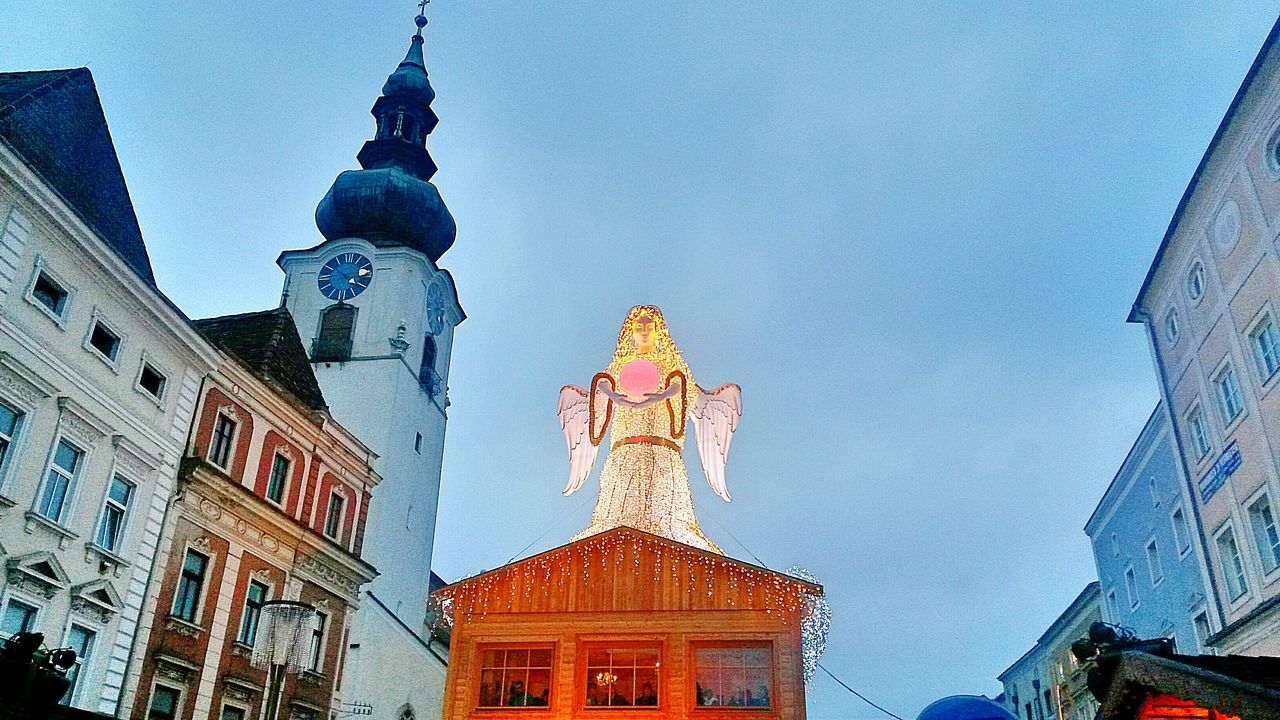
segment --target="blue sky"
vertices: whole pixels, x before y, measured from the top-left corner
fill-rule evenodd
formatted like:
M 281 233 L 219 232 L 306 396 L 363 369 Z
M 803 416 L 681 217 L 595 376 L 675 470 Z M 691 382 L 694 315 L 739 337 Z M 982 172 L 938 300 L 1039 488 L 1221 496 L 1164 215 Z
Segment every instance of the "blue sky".
M 541 535 L 530 551 L 557 545 L 586 524 L 591 504 L 559 496 L 567 464 L 554 410 L 560 385 L 585 382 L 605 364 L 625 309 L 641 301 L 661 305 L 699 381 L 742 385 L 746 409 L 727 472 L 734 503 L 722 504 L 693 470 L 695 501 L 706 532 L 738 557 L 750 558 L 730 532 L 772 567 L 805 564 L 825 582 L 835 614 L 827 667 L 905 718 L 943 694 L 999 691 L 995 676 L 1020 655 L 1095 573 L 1083 525 L 1158 397 L 1143 331 L 1123 321 L 1183 188 L 1276 15 L 1271 3 L 1045 4 L 474 2 L 436 0 L 426 48 L 441 122 L 431 140 L 439 187 L 461 230 L 442 264 L 454 274 L 468 316 L 454 348 L 449 436 L 435 566 L 447 578 L 495 566 Z M 161 285 L 193 318 L 273 306 L 279 298 L 278 251 L 315 245 L 314 206 L 373 130 L 369 109 L 412 34 L 413 3 L 48 2 L 4 3 L 0 69 L 92 68 Z M 812 719 L 873 717 L 877 714 L 821 676 L 809 694 Z

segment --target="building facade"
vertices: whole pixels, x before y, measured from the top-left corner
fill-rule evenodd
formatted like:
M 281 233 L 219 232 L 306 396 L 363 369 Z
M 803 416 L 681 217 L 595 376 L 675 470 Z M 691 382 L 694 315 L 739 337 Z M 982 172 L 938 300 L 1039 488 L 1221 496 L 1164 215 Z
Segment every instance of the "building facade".
M 1175 448 L 1164 403 L 1157 405 L 1085 527 L 1091 542 L 1103 598 L 1103 615 L 1107 622 L 1133 630 L 1139 638 L 1171 637 L 1182 654 L 1210 652 L 1207 641 L 1219 628 L 1215 596 L 1208 590 L 1206 565 L 1184 473 Z
M 1086 671 L 1071 652 L 1072 643 L 1084 637 L 1092 624 L 1103 619 L 1102 601 L 1099 583 L 1091 581 L 1027 652 L 998 677 L 1004 688 L 1003 696 L 1007 705 L 1019 720 L 1090 720 L 1095 716 L 1098 704 L 1086 686 Z
M 331 412 L 376 452 L 375 468 L 382 478 L 371 504 L 364 553 L 381 574 L 367 590 L 350 644 L 346 699 L 372 705 L 374 714 L 383 717 L 406 711 L 423 718 L 439 714 L 445 667 L 430 642 L 426 611 L 448 407 L 447 383 L 454 330 L 464 317 L 451 276 L 436 263 L 455 240 L 455 222 L 430 179 L 437 169 L 425 145 L 438 120 L 430 105 L 434 97 L 425 66 L 421 30 L 427 20 L 419 15 L 418 30 L 403 61 L 387 79 L 372 110 L 376 130 L 357 155 L 362 169 L 342 172 L 317 207 L 316 221 L 325 241 L 311 249 L 282 252 L 277 262 L 286 274 L 283 302 L 296 320 Z
M 79 655 L 65 703 L 110 714 L 116 712 L 161 529 L 203 377 L 215 361 L 214 352 L 158 290 L 91 75 L 82 69 L 0 74 L 0 552 L 6 568 L 0 579 L 0 635 L 38 630 L 50 647 L 71 646 Z
M 451 620 L 451 648 L 443 720 L 503 717 L 583 718 L 623 715 L 630 718 L 743 717 L 802 719 L 806 716 L 801 625 L 806 596 L 822 594 L 821 586 L 623 526 L 542 553 L 442 588 L 434 594 Z
M 224 358 L 203 385 L 196 422 L 187 450 L 139 634 L 140 641 L 122 717 L 233 720 L 262 717 L 267 672 L 250 664 L 264 601 L 299 600 L 317 608 L 302 673 L 288 676 L 281 694 L 280 718 L 326 720 L 343 711 L 339 687 L 347 640 L 359 600 L 359 587 L 373 579 L 374 569 L 360 559 L 371 495 L 378 480 L 371 451 L 329 416 L 291 317 L 284 309 L 196 321 L 196 325 L 220 350 Z
M 1280 495 L 1280 367 L 1280 147 L 1280 52 L 1275 44 L 1280 23 L 1271 32 L 1191 179 L 1128 318 L 1145 325 L 1164 401 L 1172 420 L 1176 450 L 1186 468 L 1194 521 L 1202 530 L 1210 589 L 1216 595 L 1221 629 L 1208 643 L 1227 653 L 1280 655 Z

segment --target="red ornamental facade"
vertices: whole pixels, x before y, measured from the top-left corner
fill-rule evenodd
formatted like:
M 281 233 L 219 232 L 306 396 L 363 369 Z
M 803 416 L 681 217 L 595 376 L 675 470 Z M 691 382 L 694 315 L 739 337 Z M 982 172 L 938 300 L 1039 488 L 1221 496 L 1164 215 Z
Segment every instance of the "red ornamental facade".
M 283 309 L 195 323 L 224 352 L 226 362 L 206 379 L 179 476 L 179 489 L 168 520 L 140 628 L 141 651 L 135 655 L 123 716 L 143 720 L 178 718 L 232 720 L 262 717 L 268 673 L 250 663 L 264 601 L 299 600 L 317 608 L 316 619 L 304 648 L 305 670 L 286 676 L 279 707 L 279 718 L 326 719 L 339 710 L 343 653 L 360 586 L 377 574 L 360 556 L 371 489 L 380 479 L 371 469 L 372 453 L 329 417 L 291 318 Z

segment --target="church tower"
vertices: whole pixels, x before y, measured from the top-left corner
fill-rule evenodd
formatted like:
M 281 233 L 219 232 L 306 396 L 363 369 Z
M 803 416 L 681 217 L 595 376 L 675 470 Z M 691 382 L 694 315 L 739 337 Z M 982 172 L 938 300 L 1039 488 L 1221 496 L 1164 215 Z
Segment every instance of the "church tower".
M 425 142 L 439 120 L 431 108 L 434 97 L 424 62 L 422 29 L 427 21 L 421 14 L 407 54 L 385 83 L 372 111 L 377 127 L 357 156 L 361 169 L 342 172 L 317 207 L 315 220 L 325 240 L 311 249 L 282 252 L 277 262 L 286 274 L 283 302 L 295 319 L 332 415 L 377 453 L 376 469 L 382 478 L 369 504 L 363 555 L 381 574 L 367 589 L 384 608 L 417 633 L 423 634 L 448 408 L 447 382 L 454 329 L 464 318 L 452 278 L 437 262 L 455 241 L 456 225 L 431 179 L 436 169 Z

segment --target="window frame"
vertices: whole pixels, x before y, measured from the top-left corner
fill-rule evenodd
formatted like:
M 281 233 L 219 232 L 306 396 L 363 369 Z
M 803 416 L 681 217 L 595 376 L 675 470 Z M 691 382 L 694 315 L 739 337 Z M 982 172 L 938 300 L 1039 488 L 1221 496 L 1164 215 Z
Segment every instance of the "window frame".
M 119 325 L 107 318 L 100 308 L 95 306 L 92 312 L 90 320 L 82 345 L 85 349 L 104 363 L 115 373 L 119 373 L 127 342 L 127 335 L 117 329 Z M 114 356 L 109 356 L 97 348 L 92 342 L 94 331 L 99 325 L 116 337 Z
M 1136 581 L 1136 572 L 1133 567 L 1132 563 L 1127 563 L 1123 571 L 1122 576 L 1130 611 L 1136 610 L 1141 604 L 1141 602 Z
M 333 621 L 332 614 L 324 610 L 317 609 L 314 616 L 314 620 L 309 638 L 309 655 L 305 671 L 317 674 L 324 674 L 324 667 L 325 653 L 329 639 L 330 627 Z
M 1243 234 L 1243 211 L 1239 204 L 1234 197 L 1227 196 L 1223 199 L 1215 209 L 1205 229 L 1212 247 L 1216 249 L 1220 257 L 1227 257 L 1239 244 L 1240 239 Z M 1230 214 L 1235 215 L 1235 233 L 1228 243 L 1219 236 L 1219 222 L 1229 205 L 1234 207 Z
M 71 647 L 70 640 L 72 629 L 77 627 L 90 633 L 87 651 L 83 656 L 76 649 L 76 660 L 73 667 L 77 668 L 76 675 L 72 684 L 62 698 L 62 704 L 74 707 L 85 684 L 84 680 L 89 672 L 93 660 L 98 639 L 104 630 L 100 627 L 77 619 L 68 619 L 62 638 L 61 647 Z M 68 675 L 72 672 L 68 668 Z
M 264 490 L 264 498 L 278 507 L 283 508 L 287 500 L 290 481 L 293 469 L 293 459 L 285 452 L 281 448 L 277 448 L 273 453 L 266 486 Z M 283 471 L 280 475 L 278 498 L 272 496 L 272 488 L 277 478 L 277 468 L 280 461 L 283 461 Z
M 134 389 L 159 406 L 163 407 L 168 397 L 172 374 L 165 368 L 153 360 L 149 354 L 144 350 L 134 382 Z M 142 383 L 142 376 L 148 368 L 161 378 L 161 387 L 159 395 L 152 394 Z
M 26 284 L 24 299 L 53 321 L 60 330 L 66 330 L 67 320 L 70 314 L 76 293 L 76 288 L 65 280 L 63 276 L 50 267 L 42 255 L 37 254 L 34 260 L 32 272 Z M 41 274 L 45 275 L 66 293 L 60 313 L 51 309 L 34 295 L 35 286 Z
M 1181 502 L 1177 502 L 1173 507 L 1169 515 L 1173 530 L 1173 535 L 1179 559 L 1185 558 L 1193 549 L 1193 541 L 1190 526 L 1187 520 L 1186 513 Z M 1177 517 L 1181 517 L 1181 522 L 1178 521 Z M 1185 547 L 1182 546 L 1185 539 Z
M 15 601 L 21 604 L 35 609 L 29 628 L 24 632 L 39 632 L 46 607 L 46 602 L 42 602 L 36 596 L 9 587 L 0 598 L 0 623 L 2 623 L 10 603 Z M 0 626 L 0 638 L 12 637 L 12 635 L 6 636 Z
M 1153 588 L 1157 587 L 1165 580 L 1165 574 L 1163 568 L 1163 562 L 1161 557 L 1157 539 L 1155 536 L 1150 536 L 1144 546 L 1144 554 L 1148 567 L 1150 580 Z M 1154 555 L 1154 565 L 1152 561 Z
M 1191 622 L 1192 634 L 1196 639 L 1198 647 L 1201 653 L 1208 654 L 1216 654 L 1213 649 L 1209 647 L 1207 641 L 1214 634 L 1211 617 L 1206 607 L 1198 606 L 1192 610 Z M 1204 619 L 1204 626 L 1208 633 L 1202 636 L 1198 621 L 1202 616 Z
M 129 510 L 137 493 L 138 483 L 119 471 L 113 471 L 110 475 L 99 512 L 97 524 L 95 528 L 92 541 L 95 546 L 114 554 L 118 554 L 127 528 L 130 514 Z M 119 512 L 120 519 L 116 529 L 115 542 L 111 548 L 101 544 L 102 534 L 105 528 L 107 513 L 114 505 Z M 130 488 L 125 505 L 121 506 L 111 495 L 114 483 L 118 480 Z
M 774 638 L 746 638 L 731 640 L 691 638 L 688 643 L 688 651 L 686 671 L 686 696 L 688 700 L 687 711 L 698 715 L 725 712 L 776 712 L 781 708 L 776 703 L 777 695 L 781 687 L 778 663 L 778 650 Z M 734 648 L 737 647 L 763 647 L 769 649 L 769 705 L 699 705 L 697 695 L 699 665 L 697 661 L 697 649 L 702 648 Z
M 1277 520 L 1275 506 L 1271 501 L 1269 491 L 1264 487 L 1247 499 L 1243 505 L 1252 540 L 1256 550 L 1264 578 L 1268 578 L 1280 571 L 1280 520 Z M 1269 538 L 1264 538 L 1259 535 L 1259 528 L 1256 523 L 1254 508 L 1266 502 L 1266 509 L 1271 519 L 1270 531 L 1277 538 L 1274 542 Z M 1268 563 L 1268 549 L 1270 553 L 1270 563 Z
M 1165 313 L 1163 327 L 1166 338 L 1171 345 L 1176 345 L 1181 336 L 1180 317 L 1176 306 L 1171 306 L 1169 310 Z
M 1204 263 L 1198 258 L 1193 261 L 1186 274 L 1186 285 L 1188 298 L 1195 304 L 1199 304 L 1203 299 L 1206 293 L 1207 287 Z M 1199 287 L 1199 293 L 1193 292 L 1198 281 Z
M 322 534 L 327 538 L 341 544 L 343 535 L 348 504 L 347 492 L 342 488 L 336 486 L 330 488 L 329 498 L 326 507 Z M 329 529 L 333 504 L 336 497 L 341 503 L 338 514 L 336 533 L 330 534 Z
M 1213 445 L 1202 404 L 1198 398 L 1184 414 L 1184 418 L 1192 444 L 1193 448 L 1198 454 L 1194 461 L 1199 464 L 1212 455 Z
M 1239 540 L 1234 531 L 1233 523 L 1229 517 L 1213 533 L 1215 552 L 1224 585 L 1228 593 L 1228 603 L 1230 607 L 1235 607 L 1248 600 L 1251 594 L 1251 589 L 1248 576 L 1248 571 L 1240 545 Z M 1235 560 L 1239 567 L 1239 573 L 1236 579 L 1242 586 L 1241 591 L 1237 594 L 1232 595 L 1230 576 L 1227 575 L 1227 562 L 1223 556 L 1222 537 L 1231 534 L 1231 542 L 1235 549 Z
M 469 699 L 471 711 L 476 713 L 521 711 L 540 712 L 549 712 L 555 706 L 558 699 L 556 691 L 557 675 L 560 660 L 559 643 L 553 639 L 516 642 L 480 642 L 473 645 L 473 667 L 477 668 L 473 687 Z M 483 690 L 483 674 L 486 668 L 483 663 L 484 653 L 489 650 L 548 650 L 552 653 L 548 673 L 548 701 L 546 705 L 525 705 L 521 706 L 503 705 L 481 705 L 481 694 Z M 503 666 L 504 673 L 506 668 L 505 662 Z
M 0 496 L 8 485 L 9 476 L 16 471 L 17 458 L 24 448 L 26 436 L 24 430 L 31 415 L 31 408 L 24 403 L 14 402 L 7 397 L 0 395 L 0 404 L 14 412 L 16 417 L 13 432 L 4 439 L 5 445 L 3 455 L 0 459 Z
M 1239 375 L 1235 372 L 1233 360 L 1228 356 L 1217 368 L 1211 378 L 1220 415 L 1223 422 L 1224 430 L 1228 435 L 1241 420 L 1248 414 L 1240 384 Z M 1233 395 L 1239 406 L 1238 410 L 1233 414 L 1229 414 L 1228 399 Z M 1235 393 L 1226 393 L 1224 382 L 1229 375 Z
M 234 642 L 243 646 L 251 648 L 255 646 L 257 632 L 261 619 L 261 611 L 262 605 L 271 599 L 272 584 L 256 579 L 250 575 L 246 584 L 242 604 L 242 610 Z M 262 587 L 263 591 L 262 598 L 258 603 L 252 622 L 252 631 L 246 636 L 246 624 L 249 620 L 250 600 L 250 592 L 255 585 Z
M 187 689 L 184 684 L 158 679 L 153 679 L 147 698 L 144 720 L 153 720 L 153 706 L 157 688 L 163 688 L 176 693 L 173 718 L 176 720 L 183 717 L 183 712 Z
M 241 424 L 237 416 L 226 407 L 219 407 L 215 412 L 208 446 L 205 457 L 212 465 L 230 473 L 235 463 L 235 451 Z M 231 432 L 227 442 L 224 464 L 217 461 L 215 457 L 215 450 L 218 446 L 218 441 L 221 436 L 219 432 L 219 426 L 224 420 L 231 424 Z
M 33 509 L 41 518 L 61 527 L 65 527 L 65 519 L 69 516 L 76 497 L 79 481 L 89 457 L 89 451 L 82 442 L 60 431 L 55 437 L 33 501 Z M 43 512 L 42 508 L 45 504 L 45 495 L 48 490 L 50 475 L 55 472 L 55 466 L 59 470 L 66 470 L 56 464 L 58 450 L 64 442 L 77 453 L 78 461 L 74 469 L 69 476 L 58 472 L 67 482 L 66 488 L 63 492 L 57 518 L 51 517 Z
M 594 639 L 578 642 L 578 654 L 581 659 L 577 666 L 574 678 L 576 711 L 592 713 L 597 712 L 610 713 L 629 710 L 633 712 L 657 712 L 667 707 L 662 661 L 666 656 L 666 643 L 661 639 L 629 639 L 607 640 Z M 630 705 L 589 705 L 586 681 L 593 666 L 590 662 L 590 653 L 594 650 L 606 650 L 653 650 L 657 655 L 655 695 L 658 703 L 651 705 L 634 705 L 634 695 Z
M 177 581 L 174 587 L 173 596 L 170 604 L 169 617 L 197 626 L 201 624 L 207 591 L 209 575 L 215 554 L 194 548 L 191 543 L 185 543 L 179 566 L 178 565 Z M 204 558 L 205 564 L 202 570 L 199 584 L 197 588 L 194 607 L 189 619 L 178 612 L 178 604 L 181 590 L 185 577 L 187 557 L 193 553 Z
M 1118 595 L 1114 587 L 1107 590 L 1107 603 L 1114 617 L 1112 619 L 1119 622 L 1121 610 L 1118 603 Z

